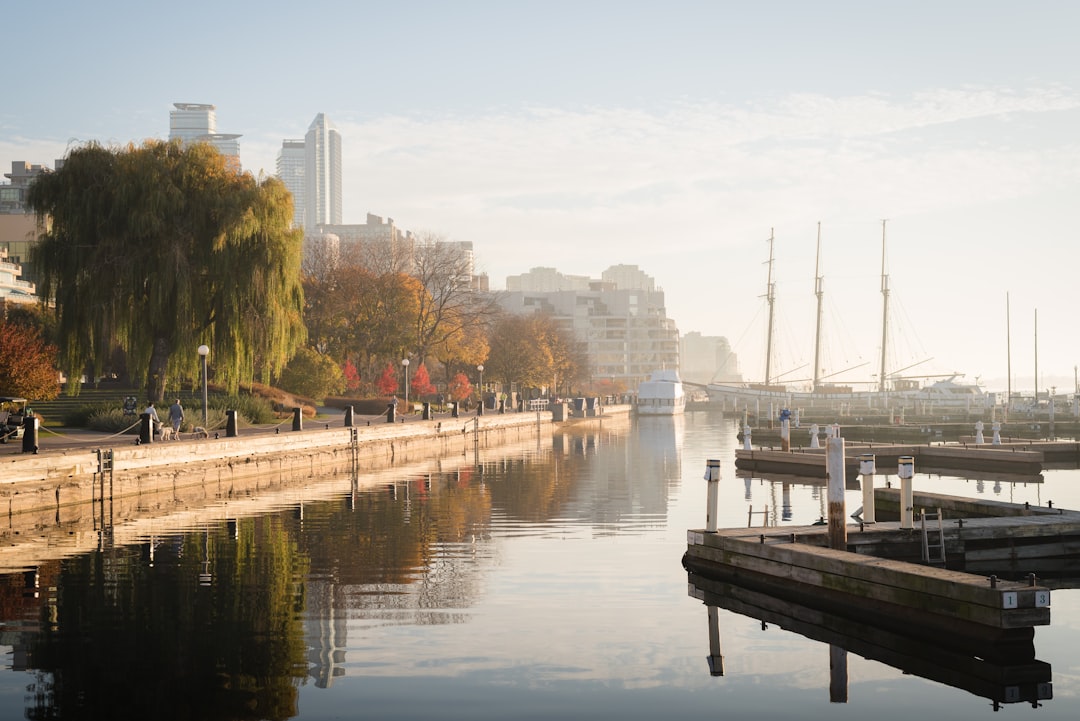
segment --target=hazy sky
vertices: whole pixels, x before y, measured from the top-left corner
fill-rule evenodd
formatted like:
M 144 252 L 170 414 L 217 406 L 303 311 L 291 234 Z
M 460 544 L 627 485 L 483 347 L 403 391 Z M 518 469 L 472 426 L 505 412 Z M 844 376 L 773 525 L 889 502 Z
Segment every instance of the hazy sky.
M 302 137 L 315 114 L 325 112 L 344 137 L 344 222 L 363 223 L 367 212 L 391 218 L 402 228 L 474 242 L 480 267 L 502 289 L 506 276 L 549 265 L 569 274 L 597 276 L 612 263 L 636 264 L 655 278 L 681 331 L 728 336 L 749 379 L 764 375 L 767 238 L 775 228 L 776 354 L 773 367 L 792 381 L 811 375 L 816 232 L 821 222 L 826 372 L 838 380 L 871 381 L 880 368 L 882 225 L 887 217 L 887 270 L 891 292 L 889 371 L 912 365 L 909 374 L 959 372 L 1004 391 L 1010 354 L 1014 390 L 1030 390 L 1035 369 L 1037 312 L 1039 386 L 1071 390 L 1080 352 L 1074 300 L 1080 272 L 1075 206 L 1080 194 L 1080 3 L 1072 1 L 740 2 L 512 2 L 229 2 L 148 3 L 144 0 L 37 0 L 4 7 L 8 68 L 0 102 L 0 164 L 18 160 L 51 165 L 71 144 L 166 138 L 172 102 L 214 103 L 219 132 L 239 133 L 243 167 L 272 174 L 281 139 Z

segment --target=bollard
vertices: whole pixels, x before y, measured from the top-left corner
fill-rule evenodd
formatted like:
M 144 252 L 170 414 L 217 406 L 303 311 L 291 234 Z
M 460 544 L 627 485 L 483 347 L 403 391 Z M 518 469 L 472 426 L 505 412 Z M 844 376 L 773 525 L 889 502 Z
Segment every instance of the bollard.
M 996 421 L 992 425 L 993 430 L 992 445 L 1001 445 L 1001 436 L 1000 438 L 1001 423 Z
M 293 410 L 292 431 L 302 431 L 302 409 L 299 407 L 294 407 Z
M 345 407 L 344 422 L 344 427 L 354 427 L 354 410 L 352 405 L 348 405 Z
M 984 434 L 983 436 L 984 424 L 982 420 L 975 422 L 975 441 L 976 445 L 982 445 L 984 442 Z
M 459 418 L 459 403 L 456 401 L 451 401 L 449 405 L 450 405 L 451 415 L 452 418 Z
M 785 452 L 790 452 L 790 411 L 785 408 L 780 413 L 780 428 L 781 450 Z
M 810 448 L 820 448 L 819 433 L 819 427 L 816 423 L 811 425 L 810 432 Z
M 844 496 L 845 486 L 845 443 L 843 437 L 836 436 L 826 439 L 826 465 L 828 481 L 827 497 L 828 501 L 828 529 L 829 547 L 836 550 L 846 550 L 847 542 L 845 500 Z
M 151 417 L 148 413 L 140 413 L 139 440 L 140 443 L 152 443 L 154 434 L 153 429 L 153 423 Z
M 395 419 L 396 411 L 394 403 L 388 403 L 386 414 L 388 423 L 394 423 Z
M 869 524 L 876 523 L 874 491 L 874 477 L 876 470 L 875 455 L 868 453 L 859 455 L 860 467 L 860 474 L 862 478 L 863 512 L 863 522 Z
M 504 414 L 505 412 L 505 399 L 500 399 L 498 403 L 498 413 L 500 414 Z
M 901 514 L 900 529 L 913 530 L 913 490 L 912 485 L 914 460 L 913 456 L 901 456 L 898 460 L 898 476 L 901 481 Z
M 430 402 L 423 402 L 422 407 L 422 420 L 431 420 L 431 406 Z
M 39 420 L 36 415 L 28 415 L 23 418 L 22 452 L 37 454 L 38 450 L 38 434 Z
M 236 410 L 229 409 L 225 411 L 226 419 L 226 438 L 238 437 L 237 413 Z
M 477 411 L 476 416 L 480 416 L 484 415 L 484 407 L 485 403 L 483 398 L 481 398 L 477 406 Z
M 716 459 L 708 459 L 704 479 L 708 482 L 707 499 L 707 520 L 706 531 L 714 534 L 717 530 L 718 484 L 720 478 L 720 460 Z
M 748 451 L 752 449 L 751 441 L 752 435 L 752 430 L 750 424 L 745 424 L 743 430 L 743 436 L 744 434 L 743 443 L 743 449 Z

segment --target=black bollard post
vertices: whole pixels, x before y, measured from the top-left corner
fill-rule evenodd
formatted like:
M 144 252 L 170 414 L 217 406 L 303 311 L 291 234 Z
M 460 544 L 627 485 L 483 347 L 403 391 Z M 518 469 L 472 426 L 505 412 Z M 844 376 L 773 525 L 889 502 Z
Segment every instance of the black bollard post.
M 293 412 L 292 431 L 302 431 L 302 408 L 298 407 L 293 407 Z
M 238 436 L 237 411 L 232 409 L 225 410 L 226 420 L 226 437 L 229 438 Z
M 38 453 L 38 429 L 39 421 L 37 417 L 33 415 L 26 415 L 23 420 L 22 453 Z
M 431 420 L 431 406 L 430 402 L 423 402 L 422 407 L 422 420 Z
M 140 443 L 153 443 L 153 429 L 151 416 L 147 413 L 140 414 L 139 439 Z
M 477 416 L 481 416 L 484 415 L 484 410 L 485 402 L 482 396 L 477 407 Z
M 459 418 L 459 405 L 457 401 L 451 401 L 450 403 L 451 417 L 455 418 Z
M 388 403 L 386 412 L 387 418 L 387 423 L 394 423 L 396 413 L 395 408 L 395 404 L 391 403 Z
M 498 405 L 498 413 L 500 414 L 504 414 L 505 412 L 505 399 L 500 399 Z
M 354 423 L 354 415 L 353 406 L 349 405 L 345 407 L 344 424 L 345 427 L 353 427 Z

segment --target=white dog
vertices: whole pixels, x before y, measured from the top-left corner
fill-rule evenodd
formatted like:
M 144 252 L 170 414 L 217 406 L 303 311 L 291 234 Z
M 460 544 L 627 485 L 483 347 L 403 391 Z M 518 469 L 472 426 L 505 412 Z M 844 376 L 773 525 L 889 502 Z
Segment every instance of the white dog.
M 163 425 L 160 428 L 160 441 L 175 440 L 179 440 L 179 436 L 171 426 Z

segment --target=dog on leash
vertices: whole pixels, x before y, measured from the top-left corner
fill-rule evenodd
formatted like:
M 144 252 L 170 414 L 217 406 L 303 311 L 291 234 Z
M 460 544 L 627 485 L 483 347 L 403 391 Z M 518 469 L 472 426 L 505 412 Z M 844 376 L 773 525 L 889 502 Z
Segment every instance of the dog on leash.
M 171 426 L 162 425 L 159 432 L 161 441 L 175 440 L 179 440 L 179 436 Z
M 209 436 L 208 431 L 204 427 L 200 426 L 194 426 L 192 433 L 192 438 L 208 438 Z

